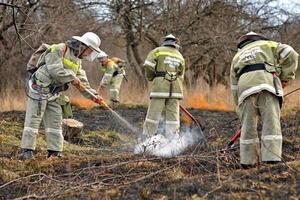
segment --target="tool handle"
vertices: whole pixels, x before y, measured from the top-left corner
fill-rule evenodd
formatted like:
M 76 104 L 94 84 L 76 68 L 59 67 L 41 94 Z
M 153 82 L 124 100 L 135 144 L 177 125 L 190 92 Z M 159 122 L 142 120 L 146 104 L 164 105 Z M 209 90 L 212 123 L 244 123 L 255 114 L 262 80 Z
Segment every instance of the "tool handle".
M 202 132 L 205 128 L 201 126 L 200 122 L 190 113 L 187 109 L 180 105 L 180 109 L 187 115 L 192 119 L 193 122 L 194 120 L 194 124 L 195 123 L 201 128 Z
M 228 143 L 228 147 L 231 147 L 234 143 L 240 136 L 241 134 L 241 130 L 238 130 L 235 135 L 230 139 L 232 140 Z
M 94 93 L 89 90 L 80 82 L 74 82 L 76 83 L 72 83 L 75 87 L 81 91 L 87 92 L 90 96 L 91 95 L 93 101 L 98 104 L 100 105 L 104 105 L 105 107 L 109 107 L 108 106 L 104 100 L 100 101 L 97 99 L 99 99 Z
M 279 91 L 278 87 L 279 83 L 278 84 L 278 79 L 275 72 L 272 73 L 273 79 L 273 83 L 275 90 L 276 95 L 279 95 Z
M 300 90 L 300 88 L 298 88 L 296 89 L 291 91 L 284 95 L 284 97 L 285 97 L 299 90 Z
M 234 141 L 230 141 L 227 146 L 228 146 L 228 148 L 232 147 L 232 146 L 234 143 Z
M 128 80 L 127 76 L 123 73 L 123 76 L 126 82 L 128 82 Z

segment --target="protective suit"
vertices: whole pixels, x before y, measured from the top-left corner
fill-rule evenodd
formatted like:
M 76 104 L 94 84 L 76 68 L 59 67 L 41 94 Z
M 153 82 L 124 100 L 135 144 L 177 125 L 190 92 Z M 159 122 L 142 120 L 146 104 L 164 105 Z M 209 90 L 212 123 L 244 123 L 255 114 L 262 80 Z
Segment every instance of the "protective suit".
M 37 63 L 41 66 L 37 70 L 31 77 L 29 81 L 29 87 L 26 114 L 22 139 L 21 143 L 21 147 L 26 152 L 34 150 L 36 146 L 36 138 L 41 121 L 43 120 L 44 124 L 48 152 L 61 152 L 63 148 L 62 121 L 62 116 L 63 112 L 68 115 L 70 112 L 69 102 L 68 98 L 60 93 L 68 89 L 68 84 L 76 79 L 90 91 L 95 94 L 95 90 L 91 89 L 85 73 L 81 66 L 81 59 L 75 56 L 75 50 L 71 49 L 68 45 L 61 43 L 52 45 L 46 53 L 44 57 Z M 82 94 L 86 97 L 92 99 L 92 96 L 87 91 L 82 91 Z M 26 154 L 22 159 L 30 159 L 32 155 Z
M 288 45 L 268 40 L 267 38 L 253 32 L 251 32 L 243 36 L 238 46 L 239 50 L 232 60 L 230 76 L 231 84 L 231 88 L 238 113 L 240 119 L 242 124 L 242 129 L 240 141 L 240 163 L 246 165 L 252 165 L 260 161 L 281 161 L 282 147 L 282 136 L 280 122 L 280 109 L 283 98 L 282 82 L 286 82 L 295 78 L 295 74 L 298 64 L 298 55 L 293 48 Z M 257 118 L 261 116 L 262 126 L 261 140 L 259 140 L 257 132 Z
M 151 86 L 150 101 L 146 117 L 143 128 L 143 134 L 147 136 L 151 136 L 155 134 L 157 130 L 162 111 L 165 110 L 166 137 L 175 137 L 180 128 L 179 111 L 179 102 L 183 97 L 183 82 L 185 66 L 185 62 L 183 57 L 177 48 L 177 44 L 174 36 L 168 35 L 172 37 L 166 37 L 164 42 L 161 47 L 156 48 L 149 53 L 145 61 L 144 66 L 146 73 L 147 79 L 151 82 Z
M 119 103 L 120 99 L 119 95 L 122 82 L 124 78 L 125 74 L 125 61 L 121 60 L 117 58 L 111 58 L 113 59 L 108 59 L 104 61 L 100 68 L 100 71 L 104 73 L 103 77 L 101 81 L 100 86 L 102 86 L 109 87 L 110 95 L 110 100 L 114 103 Z

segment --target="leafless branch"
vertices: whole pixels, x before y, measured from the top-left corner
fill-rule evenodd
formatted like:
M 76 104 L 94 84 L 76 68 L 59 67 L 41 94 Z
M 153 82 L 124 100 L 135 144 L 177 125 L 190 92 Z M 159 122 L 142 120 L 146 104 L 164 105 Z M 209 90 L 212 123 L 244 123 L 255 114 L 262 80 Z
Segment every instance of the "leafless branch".
M 0 5 L 5 6 L 6 6 L 14 8 L 21 8 L 21 6 L 16 5 L 2 2 L 0 2 Z
M 21 52 L 22 56 L 23 54 L 24 56 L 22 48 L 22 43 L 20 34 L 16 24 L 15 13 L 15 7 L 12 8 L 13 23 L 15 30 L 16 33 L 18 38 Z

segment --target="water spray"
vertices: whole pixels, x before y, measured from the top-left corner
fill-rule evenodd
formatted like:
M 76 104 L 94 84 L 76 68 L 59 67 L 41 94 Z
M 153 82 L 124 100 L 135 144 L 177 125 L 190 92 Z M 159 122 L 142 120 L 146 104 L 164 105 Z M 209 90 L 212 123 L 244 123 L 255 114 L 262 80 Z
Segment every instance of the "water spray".
M 125 119 L 121 116 L 108 105 L 103 99 L 100 101 L 98 101 L 99 97 L 95 96 L 97 95 L 93 93 L 93 92 L 88 89 L 83 85 L 80 82 L 76 84 L 73 84 L 75 87 L 81 91 L 87 92 L 92 97 L 94 102 L 100 105 L 102 105 L 106 108 L 117 118 L 124 124 L 125 124 L 127 128 L 129 128 L 135 135 L 139 134 L 139 131 L 134 127 Z
M 134 127 L 125 119 L 121 116 L 115 111 L 106 104 L 105 108 L 106 107 L 109 111 L 110 110 L 111 113 L 126 125 L 127 127 L 128 128 L 136 135 L 140 134 L 139 133 L 139 131 Z

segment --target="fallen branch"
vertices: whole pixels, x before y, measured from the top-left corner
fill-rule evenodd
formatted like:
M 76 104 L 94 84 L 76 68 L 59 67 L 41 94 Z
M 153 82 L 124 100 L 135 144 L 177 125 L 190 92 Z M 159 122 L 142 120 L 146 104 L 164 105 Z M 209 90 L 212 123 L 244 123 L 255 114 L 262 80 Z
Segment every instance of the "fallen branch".
M 0 190 L 1 189 L 15 182 L 17 182 L 21 180 L 27 179 L 32 177 L 41 176 L 46 176 L 46 174 L 40 173 L 38 174 L 34 174 L 24 177 L 20 177 L 22 178 L 15 179 L 4 184 L 0 186 Z
M 26 195 L 28 196 L 19 197 L 12 200 L 22 200 L 31 198 L 38 199 L 42 199 L 49 198 L 47 196 L 43 195 L 44 196 L 39 196 L 35 194 L 30 194 L 32 195 Z

